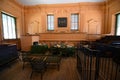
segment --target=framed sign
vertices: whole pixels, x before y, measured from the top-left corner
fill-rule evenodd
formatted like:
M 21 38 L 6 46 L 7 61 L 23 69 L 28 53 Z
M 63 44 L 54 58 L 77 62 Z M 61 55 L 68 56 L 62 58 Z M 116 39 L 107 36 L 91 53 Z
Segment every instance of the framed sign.
M 62 18 L 58 18 L 58 27 L 67 27 L 67 18 L 65 17 L 60 17 Z

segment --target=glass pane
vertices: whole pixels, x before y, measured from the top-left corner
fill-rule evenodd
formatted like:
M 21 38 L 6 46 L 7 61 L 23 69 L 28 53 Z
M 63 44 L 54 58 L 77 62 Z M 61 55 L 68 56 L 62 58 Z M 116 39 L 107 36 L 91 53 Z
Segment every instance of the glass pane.
M 74 14 L 73 15 L 72 13 L 71 18 L 74 18 Z
M 71 29 L 73 30 L 77 30 L 78 28 L 78 21 L 79 17 L 78 19 L 78 14 L 72 14 L 71 17 Z
M 50 30 L 54 30 L 54 16 L 52 15 L 48 15 L 48 21 L 47 19 L 48 23 L 47 24 L 49 25 L 47 26 L 49 31 Z
M 51 22 L 54 22 L 54 16 L 51 16 Z
M 78 25 L 78 23 L 74 23 L 74 27 L 77 27 Z
M 78 26 L 75 26 L 74 29 L 77 30 L 78 30 Z
M 16 19 L 12 18 L 12 36 L 15 40 L 16 36 L 16 35 L 15 32 L 16 34 L 15 29 L 15 20 Z
M 71 24 L 71 29 L 74 29 L 74 23 Z
M 78 22 L 78 17 L 77 19 L 76 17 L 74 22 Z
M 16 31 L 15 26 L 16 28 L 15 23 L 15 18 L 10 16 L 3 13 L 2 14 L 2 20 L 3 26 L 2 26 L 3 28 L 3 32 L 4 36 L 3 34 L 4 39 L 16 39 Z
M 48 16 L 48 22 L 50 22 L 50 16 Z
M 8 36 L 7 24 L 8 20 L 7 22 L 7 16 L 3 14 L 2 17 L 3 29 L 3 34 L 5 35 L 3 35 L 5 39 L 8 39 L 9 34 Z
M 117 17 L 117 35 L 120 35 L 120 13 Z
M 51 29 L 54 29 L 54 24 L 51 24 Z
M 71 17 L 71 21 L 73 24 L 74 20 L 74 15 L 72 13 Z
M 75 18 L 76 20 L 77 16 L 75 13 Z
M 75 22 L 74 17 L 70 20 L 73 20 L 70 22 L 74 23 Z
M 48 23 L 48 28 L 50 28 L 50 23 Z
M 12 39 L 12 26 L 11 21 L 11 17 L 8 16 L 8 31 L 9 39 Z

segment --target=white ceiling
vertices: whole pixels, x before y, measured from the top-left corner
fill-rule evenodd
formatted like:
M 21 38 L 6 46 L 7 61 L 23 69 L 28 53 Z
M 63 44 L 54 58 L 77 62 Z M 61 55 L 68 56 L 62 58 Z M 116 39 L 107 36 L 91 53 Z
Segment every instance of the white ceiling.
M 61 4 L 68 3 L 72 3 L 85 2 L 102 2 L 106 0 L 15 0 L 18 1 L 20 4 L 25 5 L 32 5 L 45 4 Z

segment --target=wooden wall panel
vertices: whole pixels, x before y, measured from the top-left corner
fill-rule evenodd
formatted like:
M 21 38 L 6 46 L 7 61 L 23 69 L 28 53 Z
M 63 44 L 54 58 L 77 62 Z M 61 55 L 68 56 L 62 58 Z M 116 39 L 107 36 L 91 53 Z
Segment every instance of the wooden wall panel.
M 40 36 L 40 41 L 75 41 L 86 40 L 87 35 L 84 33 L 73 33 L 75 34 L 71 33 L 55 33 L 57 34 L 53 33 L 41 33 Z
M 48 38 L 52 40 L 52 38 L 55 40 L 60 40 L 60 37 L 63 37 L 63 40 L 74 40 L 78 38 L 71 38 L 76 36 L 79 37 L 80 37 L 81 40 L 85 38 L 86 36 L 86 34 L 92 35 L 92 36 L 98 34 L 114 34 L 115 24 L 115 14 L 119 13 L 120 11 L 120 5 L 119 7 L 120 0 L 107 0 L 107 2 L 105 3 L 82 3 L 64 4 L 44 5 L 28 6 L 24 6 L 24 7 L 16 3 L 15 0 L 1 0 L 0 3 L 0 12 L 3 11 L 4 11 L 11 14 L 17 18 L 17 30 L 18 36 L 20 39 L 20 35 L 26 35 L 27 33 L 34 34 L 39 34 L 40 32 L 41 40 L 48 39 Z M 71 27 L 70 20 L 71 22 L 70 17 L 71 13 L 78 13 L 80 14 L 79 19 L 79 30 L 74 32 L 70 30 L 70 25 Z M 46 24 L 47 18 L 47 14 L 54 14 L 55 18 L 55 30 L 51 32 L 47 31 L 47 22 Z M 68 22 L 67 27 L 63 28 L 58 28 L 57 23 L 58 16 L 59 17 L 67 17 Z M 2 32 L 1 15 L 0 18 L 0 43 L 2 40 Z M 77 31 L 77 34 L 73 34 L 76 33 Z M 63 34 L 64 32 L 65 34 L 65 35 Z M 93 37 L 89 38 L 91 39 Z M 43 34 L 46 33 L 48 34 Z M 71 34 L 66 34 L 69 33 Z M 88 28 L 89 26 L 89 30 Z M 92 21 L 94 22 L 91 22 Z M 59 34 L 56 34 L 57 33 Z
M 104 30 L 105 34 L 110 34 L 114 35 L 115 31 L 115 15 L 118 13 L 120 13 L 120 3 L 119 5 L 120 1 L 120 0 L 108 0 L 108 2 L 106 2 L 106 15 L 105 28 L 105 32 Z
M 24 11 L 23 6 L 21 6 L 12 0 L 0 0 L 0 15 L 2 11 L 6 12 L 6 13 L 10 14 L 15 17 L 16 17 L 17 22 L 16 27 L 17 25 L 17 35 L 19 39 L 21 37 L 19 36 L 25 32 L 23 32 L 24 26 L 24 22 L 23 24 L 24 18 Z M 19 45 L 20 47 L 19 41 L 21 40 L 17 39 L 15 42 L 15 40 L 11 41 L 12 40 L 8 41 L 10 40 L 6 41 L 7 40 L 3 41 L 2 27 L 2 23 L 1 16 L 0 17 L 0 43 L 5 43 L 3 42 L 8 43 L 13 43 L 18 45 L 18 48 L 20 48 Z M 18 44 L 17 42 L 18 40 Z
M 56 33 L 58 33 L 62 35 L 64 35 L 60 33 L 70 33 L 74 34 L 73 32 L 76 32 L 80 34 L 78 35 L 82 35 L 81 33 L 87 34 L 92 32 L 92 34 L 102 34 L 103 32 L 102 28 L 104 27 L 104 16 L 105 8 L 105 4 L 104 2 L 102 3 L 80 3 L 66 4 L 62 4 L 46 5 L 42 5 L 30 6 L 26 6 L 25 9 L 25 23 L 26 33 L 33 34 L 46 33 L 50 33 L 51 31 L 47 31 L 47 14 L 54 14 L 55 19 L 54 21 L 55 29 L 56 30 L 52 31 L 52 35 L 51 34 L 45 38 L 41 38 L 41 40 L 46 39 L 47 39 L 52 36 L 53 35 L 57 39 Z M 72 13 L 79 13 L 80 17 L 79 15 L 79 30 L 77 31 L 71 31 L 70 29 L 71 23 L 70 25 L 71 20 L 70 17 Z M 58 27 L 57 20 L 60 17 L 67 17 L 67 27 L 61 28 Z M 96 23 L 88 23 L 89 19 L 90 20 L 92 19 L 94 21 L 98 22 Z M 64 34 L 65 39 L 67 39 L 72 40 L 72 36 L 69 38 L 67 38 L 68 36 Z M 81 37 L 79 38 L 83 39 L 85 38 Z M 89 29 L 88 31 L 88 27 L 89 25 Z M 73 35 L 75 36 L 77 35 Z
M 40 5 L 29 7 L 30 6 L 25 7 L 25 22 L 27 23 L 25 23 L 27 31 L 26 33 L 34 34 L 37 33 L 41 33 L 50 32 L 48 31 L 47 30 L 47 22 L 46 24 L 47 18 L 47 14 L 54 14 L 55 18 L 55 22 L 54 20 L 55 26 L 55 30 L 52 32 L 59 32 L 57 33 L 62 32 L 69 32 L 67 33 L 71 32 L 70 27 L 71 26 L 70 21 L 71 21 L 70 16 L 73 13 L 79 13 L 80 17 L 79 15 L 79 28 L 78 32 L 87 32 L 88 24 L 88 20 L 93 19 L 93 20 L 97 20 L 99 25 L 100 31 L 97 33 L 101 34 L 102 32 L 101 27 L 104 27 L 103 21 L 104 19 L 104 11 L 105 11 L 104 7 L 104 3 L 76 3 L 77 4 L 73 3 L 75 4 L 63 4 L 55 5 L 57 4 L 53 5 Z M 57 19 L 60 17 L 67 17 L 67 27 L 63 28 L 58 28 Z M 96 34 L 95 32 L 94 34 Z
M 17 22 L 17 33 L 19 38 L 21 33 L 22 33 L 22 29 L 21 28 L 23 25 L 22 21 L 23 19 L 23 15 L 22 15 L 24 12 L 23 7 L 22 9 L 22 5 L 21 7 L 18 5 L 14 3 L 10 0 L 1 0 L 0 3 L 0 12 L 4 11 L 5 12 L 14 16 L 15 18 L 16 16 Z M 2 23 L 1 25 L 0 23 L 0 27 L 2 27 Z M 0 17 L 0 19 L 1 19 L 1 18 Z M 1 20 L 0 22 L 1 23 Z
M 39 42 L 39 36 L 34 36 L 36 35 L 32 36 L 21 36 L 21 51 L 30 51 L 31 47 L 32 44 L 33 46 L 33 42 Z

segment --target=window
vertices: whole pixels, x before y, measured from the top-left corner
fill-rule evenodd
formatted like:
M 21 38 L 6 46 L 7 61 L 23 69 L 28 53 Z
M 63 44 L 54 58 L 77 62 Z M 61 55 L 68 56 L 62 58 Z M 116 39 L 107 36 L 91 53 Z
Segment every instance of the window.
M 120 37 L 120 13 L 116 15 L 116 35 L 119 35 Z
M 3 34 L 3 38 L 6 39 L 16 39 L 17 35 L 16 37 L 16 18 L 7 14 L 2 12 L 2 24 Z
M 47 16 L 47 28 L 49 31 L 54 30 L 54 15 L 50 14 L 48 15 Z
M 71 14 L 71 30 L 78 30 L 79 22 L 79 14 Z

